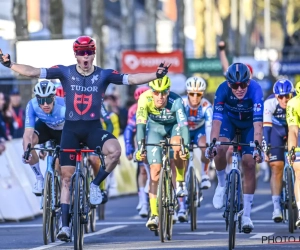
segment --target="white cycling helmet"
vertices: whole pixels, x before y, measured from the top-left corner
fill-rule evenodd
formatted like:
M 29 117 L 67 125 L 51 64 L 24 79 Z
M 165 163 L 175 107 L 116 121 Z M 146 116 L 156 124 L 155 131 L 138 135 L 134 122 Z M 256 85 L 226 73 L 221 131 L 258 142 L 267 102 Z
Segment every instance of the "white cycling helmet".
M 51 81 L 45 80 L 42 81 L 37 83 L 34 88 L 34 92 L 36 96 L 43 97 L 47 97 L 51 95 L 55 95 L 56 93 L 56 88 L 54 84 Z
M 191 77 L 186 80 L 186 88 L 187 92 L 204 92 L 206 89 L 206 83 L 204 79 L 200 77 Z

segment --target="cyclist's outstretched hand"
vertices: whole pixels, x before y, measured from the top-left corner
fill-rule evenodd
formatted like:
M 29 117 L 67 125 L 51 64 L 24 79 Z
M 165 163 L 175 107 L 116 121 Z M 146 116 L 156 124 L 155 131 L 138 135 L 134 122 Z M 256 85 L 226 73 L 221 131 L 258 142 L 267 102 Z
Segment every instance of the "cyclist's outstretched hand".
M 217 147 L 214 146 L 212 149 L 210 147 L 206 148 L 205 153 L 205 157 L 210 160 L 211 160 L 213 159 L 216 154 L 217 156 Z
M 164 62 L 163 62 L 158 66 L 156 74 L 157 79 L 158 78 L 163 78 L 168 72 L 168 70 L 171 65 L 172 64 L 167 64 Z
M 260 150 L 259 152 L 256 148 L 253 152 L 253 159 L 258 163 L 262 163 L 264 160 L 264 155 Z
M 146 158 L 146 153 L 141 153 L 140 149 L 139 151 L 138 149 L 135 154 L 135 157 L 136 161 L 144 161 Z
M 3 53 L 1 49 L 0 50 L 0 63 L 6 67 L 10 68 L 12 64 L 11 60 L 10 59 L 10 55 L 8 54 L 3 55 Z
M 296 155 L 292 152 L 290 151 L 287 155 L 287 160 L 289 164 L 289 165 L 293 165 L 293 164 L 296 159 Z

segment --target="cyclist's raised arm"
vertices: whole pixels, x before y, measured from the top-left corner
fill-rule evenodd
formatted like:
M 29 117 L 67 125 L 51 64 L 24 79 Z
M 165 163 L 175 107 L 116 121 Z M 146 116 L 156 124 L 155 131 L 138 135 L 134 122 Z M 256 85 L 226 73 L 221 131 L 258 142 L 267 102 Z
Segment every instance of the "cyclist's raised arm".
M 295 106 L 297 103 L 298 98 L 296 97 L 295 97 L 288 101 L 287 105 L 286 114 L 286 118 L 288 126 L 288 149 L 290 151 L 294 145 L 296 148 L 298 144 L 298 138 L 299 128 L 298 123 L 299 125 L 299 117 L 296 111 Z
M 219 51 L 219 56 L 222 67 L 222 68 L 224 75 L 227 70 L 229 66 L 229 64 L 225 49 L 226 47 L 226 45 L 224 41 L 220 41 L 218 45 Z
M 1 49 L 0 50 L 0 62 L 1 62 L 3 66 L 7 67 L 20 74 L 25 76 L 38 78 L 40 75 L 41 69 L 30 66 L 29 65 L 17 64 L 11 61 L 10 55 L 8 54 L 3 55 L 3 53 Z
M 272 127 L 272 118 L 276 108 L 276 98 L 268 98 L 264 103 L 263 123 L 263 138 L 265 142 L 265 145 L 268 145 L 270 142 L 270 138 Z
M 138 101 L 138 105 L 136 113 L 136 123 L 137 129 L 136 138 L 138 146 L 138 149 L 140 149 L 141 145 L 141 140 L 144 139 L 145 139 L 146 125 L 148 117 L 148 110 L 147 103 L 147 99 L 143 98 L 144 95 L 142 94 L 139 99 Z
M 262 138 L 262 130 L 263 114 L 264 110 L 263 93 L 261 88 L 257 83 L 257 87 L 255 91 L 253 91 L 254 95 L 253 96 L 253 116 L 254 136 L 254 141 L 257 140 L 261 146 Z
M 183 140 L 184 138 L 184 143 L 185 145 L 189 145 L 190 143 L 190 137 L 188 125 L 187 116 L 185 112 L 185 108 L 183 102 L 183 101 L 179 96 L 174 102 L 174 107 L 173 105 L 172 109 L 176 110 L 176 116 L 177 122 L 181 129 L 181 133 Z

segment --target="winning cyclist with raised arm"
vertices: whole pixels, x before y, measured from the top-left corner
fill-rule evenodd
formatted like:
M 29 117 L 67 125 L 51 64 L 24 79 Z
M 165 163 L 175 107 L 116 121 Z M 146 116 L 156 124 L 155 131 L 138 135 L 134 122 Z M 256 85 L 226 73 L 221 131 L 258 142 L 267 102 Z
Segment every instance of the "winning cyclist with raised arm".
M 262 89 L 256 81 L 250 79 L 250 73 L 248 68 L 245 64 L 239 63 L 234 63 L 228 69 L 226 73 L 226 81 L 221 84 L 218 88 L 215 95 L 212 130 L 211 135 L 211 139 L 215 138 L 219 141 L 228 142 L 232 141 L 235 136 L 235 130 L 238 128 L 241 132 L 241 142 L 246 143 L 256 140 L 261 144 L 262 138 L 263 102 L 263 96 Z M 249 232 L 254 228 L 253 224 L 250 218 L 251 206 L 256 184 L 255 164 L 254 156 L 258 163 L 263 160 L 256 149 L 248 147 L 242 147 L 242 162 L 244 177 L 243 185 L 244 199 L 244 212 L 242 218 L 242 228 Z M 218 183 L 213 199 L 213 204 L 216 209 L 221 209 L 224 205 L 223 201 L 226 187 L 225 182 L 226 178 L 225 173 L 226 164 L 231 162 L 231 155 L 225 155 L 229 146 L 220 146 L 219 148 L 215 147 L 210 152 L 210 148 L 206 148 L 206 156 L 211 160 L 214 156 Z
M 47 80 L 43 80 L 35 85 L 34 90 L 35 97 L 28 102 L 25 113 L 25 130 L 23 136 L 23 150 L 26 151 L 28 143 L 31 143 L 31 147 L 33 147 L 37 144 L 45 143 L 49 140 L 55 140 L 56 144 L 60 145 L 62 131 L 65 121 L 65 111 L 66 109 L 64 99 L 61 97 L 55 96 L 56 92 L 56 88 L 52 82 Z M 35 150 L 32 150 L 28 160 L 25 160 L 22 155 L 22 161 L 30 165 L 36 177 L 36 182 L 33 188 L 33 193 L 38 196 L 42 194 L 44 179 L 39 166 L 39 158 Z
M 189 156 L 188 146 L 190 141 L 187 119 L 182 99 L 177 94 L 170 92 L 171 80 L 166 76 L 161 79 L 154 80 L 149 83 L 151 89 L 143 93 L 140 97 L 138 103 L 138 107 L 136 115 L 137 133 L 136 137 L 138 145 L 138 150 L 136 154 L 136 158 L 138 161 L 145 160 L 146 156 L 143 152 L 140 151 L 142 139 L 146 138 L 146 123 L 147 125 L 147 143 L 158 143 L 166 136 L 171 136 L 171 143 L 179 143 L 181 136 L 184 140 L 185 148 L 185 152 L 178 151 L 174 151 L 174 163 L 176 167 L 176 192 L 177 196 L 187 196 L 187 190 L 185 184 L 185 175 L 186 161 Z M 160 171 L 162 166 L 162 148 L 155 146 L 147 146 L 147 160 L 150 166 L 150 189 L 149 194 L 150 202 L 151 216 L 146 224 L 149 229 L 154 230 L 158 229 L 158 212 L 156 200 L 156 197 Z
M 264 103 L 263 126 L 263 142 L 262 144 L 265 152 L 269 144 L 274 147 L 279 146 L 284 146 L 286 143 L 288 132 L 288 128 L 286 120 L 286 109 L 288 101 L 293 97 L 294 89 L 292 82 L 285 79 L 283 79 L 276 82 L 273 87 L 273 94 L 267 98 L 267 99 Z M 282 183 L 284 163 L 284 148 L 274 148 L 270 150 L 270 156 L 265 154 L 265 161 L 268 162 L 271 168 L 271 177 L 270 182 L 272 195 L 272 199 L 274 207 L 272 218 L 275 222 L 281 222 L 283 218 L 282 215 L 280 202 L 281 198 L 280 194 L 281 194 Z
M 292 147 L 300 147 L 300 138 L 299 134 L 300 122 L 300 81 L 295 85 L 296 95 L 287 103 L 286 116 L 288 127 L 288 150 L 291 151 Z M 292 157 L 292 161 L 291 163 L 295 172 L 294 192 L 298 210 L 298 218 L 295 224 L 298 227 L 300 227 L 300 152 L 298 151 Z
M 62 135 L 61 146 L 63 149 L 80 148 L 80 142 L 85 142 L 90 149 L 94 149 L 98 146 L 100 146 L 105 157 L 106 169 L 101 168 L 93 181 L 90 185 L 90 202 L 93 206 L 102 203 L 102 195 L 99 186 L 100 184 L 116 166 L 119 160 L 121 152 L 120 144 L 114 136 L 108 132 L 101 129 L 100 116 L 100 112 L 102 100 L 107 87 L 111 83 L 116 84 L 133 85 L 142 84 L 164 76 L 167 73 L 169 65 L 160 64 L 155 73 L 125 74 L 120 74 L 116 71 L 111 69 L 103 69 L 93 65 L 95 56 L 96 46 L 95 42 L 91 37 L 85 36 L 80 36 L 74 42 L 73 47 L 74 55 L 78 63 L 69 66 L 57 65 L 50 68 L 37 68 L 26 65 L 18 64 L 11 62 L 9 54 L 3 55 L 0 49 L 0 62 L 5 66 L 22 75 L 38 78 L 56 79 L 60 80 L 65 93 L 65 101 L 66 105 L 65 122 Z M 76 161 L 74 153 L 66 153 L 62 152 L 60 158 L 62 177 L 61 203 L 62 215 L 62 228 L 56 237 L 67 242 L 70 238 L 69 218 L 70 190 L 69 191 L 71 177 L 75 170 L 75 163 Z

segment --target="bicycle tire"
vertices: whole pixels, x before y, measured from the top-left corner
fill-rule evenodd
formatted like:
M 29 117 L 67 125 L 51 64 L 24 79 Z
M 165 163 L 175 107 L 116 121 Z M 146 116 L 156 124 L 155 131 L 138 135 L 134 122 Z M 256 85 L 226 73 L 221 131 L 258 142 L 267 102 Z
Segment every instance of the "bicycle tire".
M 295 222 L 294 215 L 293 200 L 294 192 L 292 182 L 292 178 L 291 169 L 288 167 L 286 170 L 287 192 L 288 190 L 288 204 L 287 202 L 288 208 L 288 217 L 289 231 L 290 233 L 294 233 L 294 228 Z
M 51 175 L 47 172 L 45 177 L 43 195 L 43 240 L 45 245 L 48 245 L 50 238 L 52 226 L 51 223 L 51 216 L 52 218 L 51 211 L 51 202 L 52 198 L 51 193 Z
M 235 241 L 236 225 L 234 218 L 236 211 L 235 207 L 236 191 L 236 173 L 234 172 L 232 172 L 230 182 L 230 187 L 229 194 L 230 200 L 229 219 L 229 243 L 228 241 L 229 250 L 230 250 L 234 249 L 235 245 Z
M 75 177 L 75 184 L 74 191 L 75 191 L 73 207 L 74 214 L 73 215 L 73 225 L 74 245 L 74 249 L 77 250 L 82 250 L 83 248 L 83 238 L 82 240 L 83 234 L 83 225 L 81 224 L 81 220 L 80 201 L 80 177 L 78 172 Z
M 55 209 L 56 210 L 52 211 L 52 215 L 53 221 L 52 219 L 51 236 L 51 241 L 54 242 L 56 241 L 56 235 L 59 230 L 59 226 L 60 210 L 60 185 L 59 181 L 58 176 L 54 175 L 54 185 L 55 199 L 54 203 Z M 56 208 L 58 207 L 59 209 Z
M 196 215 L 195 199 L 194 199 L 196 195 L 195 192 L 195 173 L 193 168 L 190 168 L 189 171 L 189 188 L 188 192 L 189 196 L 188 195 L 189 203 L 190 221 L 191 231 L 193 231 L 197 228 L 196 227 L 197 218 L 196 220 L 197 213 Z
M 166 212 L 167 214 L 167 239 L 170 241 L 172 239 L 173 223 L 173 218 L 175 203 L 175 196 L 172 183 L 172 173 L 171 170 L 168 179 L 166 179 L 166 183 L 165 186 L 167 186 L 169 191 L 167 192 L 169 199 L 167 199 L 168 201 Z
M 166 224 L 167 220 L 166 215 L 166 189 L 165 185 L 166 173 L 163 168 L 162 168 L 160 172 L 159 183 L 159 187 L 158 185 L 159 191 L 158 199 L 159 209 L 159 233 L 161 242 L 163 242 L 165 241 L 167 229 Z

